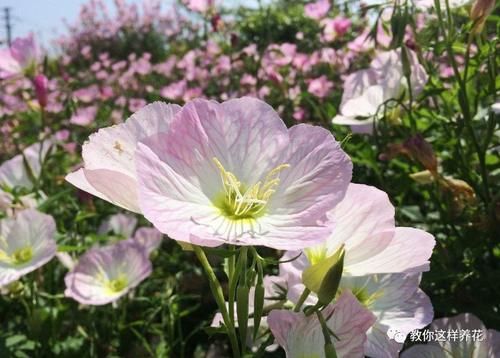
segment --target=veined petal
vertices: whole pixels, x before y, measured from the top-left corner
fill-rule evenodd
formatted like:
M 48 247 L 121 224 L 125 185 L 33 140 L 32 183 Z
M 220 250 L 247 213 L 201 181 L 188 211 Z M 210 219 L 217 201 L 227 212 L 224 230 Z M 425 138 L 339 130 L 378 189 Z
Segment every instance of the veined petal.
M 151 263 L 147 257 L 144 249 L 136 243 L 126 240 L 113 245 L 104 247 L 91 249 L 80 258 L 77 264 L 65 277 L 65 284 L 66 286 L 65 295 L 74 299 L 83 304 L 98 305 L 102 305 L 115 301 L 127 293 L 145 279 L 152 271 Z
M 11 159 L 4 162 L 0 167 L 0 187 L 5 185 L 10 188 L 21 187 L 31 189 L 34 184 L 31 179 L 26 167 L 26 163 L 28 165 L 32 175 L 37 179 L 40 174 L 41 166 L 52 145 L 50 141 L 46 140 L 46 141 L 33 144 L 25 149 L 22 154 L 16 156 Z
M 136 231 L 134 235 L 133 240 L 137 242 L 145 249 L 147 254 L 149 255 L 160 246 L 163 238 L 163 234 L 154 228 L 145 227 L 141 227 Z
M 341 108 L 340 111 L 343 116 L 352 117 L 372 117 L 376 115 L 379 110 L 379 107 L 388 99 L 383 87 L 380 85 L 372 85 L 365 90 L 360 96 L 351 98 L 344 103 Z
M 117 235 L 120 235 L 124 238 L 131 238 L 133 235 L 138 221 L 136 217 L 132 215 L 128 214 L 118 213 L 107 218 L 103 221 L 99 227 L 98 232 L 100 234 L 108 234 L 110 231 Z
M 270 202 L 269 212 L 274 222 L 284 220 L 303 224 L 316 225 L 318 221 L 324 219 L 325 212 L 331 209 L 343 199 L 352 176 L 352 162 L 329 131 L 322 128 L 304 124 L 300 124 L 290 128 L 290 145 L 289 150 L 282 162 L 289 164 L 290 168 L 282 173 L 280 179 L 280 184 Z
M 379 240 L 370 238 L 375 234 L 393 229 L 395 226 L 395 210 L 386 193 L 374 187 L 360 184 L 351 183 L 348 187 L 344 199 L 332 210 L 328 214 L 332 221 L 334 221 L 334 234 L 327 240 L 326 244 L 329 255 L 336 251 L 339 245 L 344 244 L 346 251 L 346 267 L 350 259 L 355 261 L 355 256 L 360 256 L 355 250 L 362 250 L 368 243 L 368 241 L 374 241 L 379 248 L 374 247 L 370 248 L 371 255 L 381 251 L 382 248 L 388 244 L 384 234 Z
M 351 74 L 345 79 L 343 87 L 344 91 L 342 95 L 342 99 L 340 107 L 342 108 L 343 104 L 349 100 L 357 97 L 361 96 L 366 89 L 372 85 L 376 84 L 377 77 L 375 72 L 371 69 L 364 69 L 355 72 Z
M 52 217 L 34 210 L 25 210 L 20 212 L 13 218 L 4 219 L 0 221 L 0 286 L 6 285 L 18 279 L 24 275 L 37 269 L 52 259 L 56 252 L 56 244 L 54 239 L 56 227 Z
M 435 240 L 433 236 L 425 231 L 413 228 L 397 227 L 394 232 L 394 236 L 390 242 L 383 250 L 371 257 L 357 263 L 349 264 L 348 269 L 352 275 L 360 275 L 372 273 L 416 273 L 429 270 L 429 259 L 432 253 L 433 248 L 435 245 Z
M 331 337 L 338 357 L 364 357 L 363 345 L 366 340 L 366 332 L 376 319 L 369 311 L 362 307 L 351 293 L 347 291 L 340 296 L 336 303 L 328 306 L 321 312 L 326 320 L 327 325 L 339 339 Z M 301 357 L 324 357 L 324 339 L 320 324 L 315 314 L 307 317 L 302 313 L 298 313 L 282 310 L 273 310 L 268 317 L 268 324 L 277 341 L 285 350 L 288 358 Z
M 186 104 L 170 125 L 168 132 L 146 138 L 138 146 L 136 153 L 141 211 L 158 229 L 176 240 L 212 246 L 227 243 L 242 245 L 263 245 L 276 248 L 303 248 L 319 242 L 329 235 L 331 228 L 321 223 L 326 217 L 326 212 L 341 200 L 351 176 L 352 164 L 328 131 L 310 126 L 299 126 L 288 131 L 272 107 L 256 99 L 242 98 L 221 103 L 199 100 Z
M 82 155 L 84 160 L 84 172 L 69 174 L 66 178 L 69 182 L 81 189 L 133 212 L 140 212 L 137 197 L 137 185 L 135 155 L 136 146 L 139 141 L 156 133 L 163 132 L 167 130 L 172 119 L 181 108 L 176 105 L 171 105 L 159 102 L 155 102 L 143 108 L 133 115 L 124 123 L 114 126 L 101 129 L 96 133 L 90 136 L 89 141 L 83 145 Z
M 431 344 L 417 344 L 407 349 L 401 353 L 400 357 L 403 358 L 456 358 L 446 353 L 440 346 Z

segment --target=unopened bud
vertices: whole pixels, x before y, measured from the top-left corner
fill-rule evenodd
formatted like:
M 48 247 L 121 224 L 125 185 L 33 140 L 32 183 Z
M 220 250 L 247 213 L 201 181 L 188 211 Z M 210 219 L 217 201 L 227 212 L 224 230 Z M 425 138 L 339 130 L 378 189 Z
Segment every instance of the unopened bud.
M 47 88 L 48 86 L 48 80 L 46 76 L 42 74 L 39 74 L 34 77 L 33 81 L 35 92 L 36 97 L 41 108 L 45 108 L 47 106 L 48 98 Z
M 434 153 L 432 146 L 425 140 L 421 134 L 417 134 L 407 140 L 404 144 L 404 146 L 411 157 L 419 162 L 427 169 L 434 173 L 437 171 L 437 160 Z
M 495 0 L 476 0 L 471 9 L 470 17 L 474 24 L 472 31 L 475 33 L 480 33 L 482 30 L 487 17 L 488 17 L 493 10 L 495 6 Z

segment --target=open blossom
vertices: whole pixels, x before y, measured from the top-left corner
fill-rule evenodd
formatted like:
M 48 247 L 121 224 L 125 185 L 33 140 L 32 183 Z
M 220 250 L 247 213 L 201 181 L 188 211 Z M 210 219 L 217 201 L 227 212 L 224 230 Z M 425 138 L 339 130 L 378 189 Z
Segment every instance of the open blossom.
M 0 220 L 0 286 L 4 286 L 37 269 L 52 259 L 56 252 L 57 245 L 54 239 L 56 229 L 54 219 L 50 216 L 31 209 L 18 212 L 15 217 Z
M 433 333 L 433 337 L 430 337 L 430 342 L 426 344 L 417 344 L 402 352 L 401 358 L 423 358 L 427 357 L 438 358 L 495 358 L 500 357 L 500 332 L 492 329 L 487 329 L 481 321 L 475 315 L 468 313 L 453 316 L 453 317 L 437 319 L 429 326 L 428 331 Z M 434 334 L 440 331 L 445 332 L 445 339 L 437 339 Z M 422 333 L 418 336 L 422 337 Z
M 305 250 L 303 255 L 293 261 L 280 265 L 280 268 L 287 268 L 292 271 L 296 270 L 300 273 L 307 267 L 332 255 L 343 245 L 345 250 L 344 269 L 346 275 L 359 276 L 381 273 L 420 273 L 429 269 L 429 259 L 436 241 L 431 234 L 419 229 L 404 227 L 396 227 L 394 219 L 394 208 L 385 193 L 373 187 L 359 184 L 350 184 L 344 199 L 332 210 L 328 214 L 335 227 L 334 233 L 323 243 Z M 297 256 L 300 252 L 288 251 L 283 258 L 288 259 Z
M 367 331 L 367 340 L 364 346 L 366 356 L 372 357 L 389 358 L 397 356 L 407 336 L 411 331 L 425 327 L 433 320 L 433 309 L 429 297 L 418 287 L 420 280 L 420 274 L 379 274 L 375 275 L 355 276 L 343 275 L 339 287 L 340 294 L 349 289 L 363 306 L 374 314 L 376 320 L 372 327 Z M 287 296 L 290 301 L 297 302 L 305 287 L 303 284 L 292 284 L 293 280 L 288 276 L 290 283 Z M 317 304 L 317 298 L 312 292 L 304 302 L 307 306 Z M 287 276 L 286 270 L 280 270 L 280 274 Z
M 152 270 L 152 265 L 142 247 L 136 243 L 129 241 L 122 241 L 118 243 L 108 246 L 97 248 L 92 248 L 79 259 L 77 265 L 65 276 L 65 284 L 66 286 L 65 295 L 74 299 L 82 304 L 97 305 L 102 305 L 113 302 L 117 300 L 141 283 L 145 278 L 149 276 Z
M 4 162 L 0 165 L 0 187 L 5 187 L 12 189 L 19 187 L 30 189 L 34 186 L 32 179 L 37 179 L 41 171 L 41 166 L 52 146 L 52 143 L 48 140 L 42 142 L 36 143 L 24 149 L 22 154 L 17 155 L 11 159 Z
M 132 240 L 144 248 L 145 252 L 149 255 L 160 246 L 164 235 L 155 228 L 144 227 L 136 228 L 138 220 L 134 215 L 120 213 L 111 216 L 102 223 L 99 228 L 98 233 L 105 234 L 112 232 L 117 235 L 119 235 L 126 239 Z
M 344 84 L 344 91 L 338 115 L 332 120 L 334 124 L 350 125 L 354 132 L 370 133 L 375 119 L 383 113 L 382 106 L 385 102 L 391 99 L 398 99 L 409 91 L 407 79 L 404 74 L 401 50 L 394 50 L 381 53 L 371 62 L 370 68 L 358 71 L 348 76 Z M 411 73 L 410 80 L 412 95 L 416 96 L 422 91 L 427 81 L 428 77 L 423 66 L 419 64 L 416 54 L 410 50 L 406 50 L 408 55 Z
M 184 0 L 185 5 L 191 10 L 197 12 L 204 13 L 208 11 L 214 4 L 214 0 Z
M 375 320 L 374 315 L 361 306 L 351 292 L 345 291 L 335 303 L 327 306 L 322 312 L 328 327 L 334 334 L 331 338 L 338 357 L 364 357 L 364 344 L 366 340 L 366 331 L 371 327 Z M 315 314 L 308 316 L 301 312 L 295 312 L 284 310 L 272 310 L 268 317 L 268 324 L 278 344 L 283 347 L 288 358 L 311 357 L 325 358 L 324 346 L 325 341 L 320 322 Z
M 310 81 L 308 87 L 308 92 L 319 98 L 325 98 L 330 92 L 333 86 L 333 83 L 327 79 L 328 78 L 324 75 L 321 76 Z
M 276 248 L 303 248 L 322 241 L 330 234 L 332 227 L 326 224 L 326 213 L 342 199 L 351 177 L 352 163 L 329 132 L 321 128 L 302 124 L 288 130 L 275 111 L 264 102 L 253 98 L 240 98 L 221 103 L 203 100 L 196 100 L 185 105 L 172 119 L 167 131 L 142 140 L 137 149 L 136 158 L 140 209 L 146 218 L 158 229 L 176 240 L 206 246 L 216 246 L 226 243 L 241 245 L 261 245 Z
M 180 107 L 176 105 L 170 105 L 157 102 L 144 107 L 133 115 L 124 123 L 114 126 L 101 129 L 96 133 L 90 136 L 89 140 L 83 145 L 82 154 L 84 162 L 84 168 L 68 175 L 66 180 L 80 189 L 128 210 L 140 213 L 137 192 L 137 177 L 135 159 L 135 151 L 138 141 L 157 133 L 166 131 L 175 113 L 179 111 Z
M 334 40 L 340 37 L 344 36 L 351 26 L 352 22 L 350 19 L 339 16 L 331 20 L 328 18 L 321 21 L 323 27 L 323 36 L 324 40 L 329 42 Z
M 77 125 L 84 126 L 88 126 L 94 122 L 97 112 L 98 108 L 95 106 L 90 106 L 86 107 L 82 107 L 77 109 L 70 119 L 70 123 Z
M 11 48 L 0 49 L 0 78 L 4 78 L 24 73 L 22 72 L 27 69 L 36 64 L 39 56 L 39 52 L 38 47 L 34 39 L 33 34 L 31 34 L 24 38 L 16 38 L 12 43 Z
M 345 249 L 344 272 L 339 286 L 341 291 L 347 289 L 351 290 L 362 304 L 377 316 L 377 322 L 368 333 L 368 340 L 365 346 L 367 355 L 384 357 L 388 354 L 396 354 L 402 347 L 401 343 L 411 330 L 424 327 L 432 320 L 433 312 L 429 299 L 418 287 L 420 280 L 420 272 L 428 270 L 428 261 L 435 243 L 433 236 L 418 229 L 395 227 L 394 218 L 394 210 L 385 193 L 372 187 L 351 183 L 345 197 L 330 213 L 336 225 L 333 235 L 323 244 L 304 250 L 302 255 L 293 261 L 280 264 L 280 276 L 287 277 L 288 297 L 293 301 L 297 301 L 304 288 L 302 281 L 302 273 L 312 265 L 320 264 L 338 250 L 343 244 Z M 390 340 L 387 334 L 389 328 L 397 329 L 401 335 L 399 341 Z M 287 251 L 282 260 L 289 260 L 297 256 L 301 252 Z M 307 303 L 315 304 L 317 299 L 312 295 Z
M 304 12 L 307 17 L 318 20 L 322 18 L 327 14 L 330 9 L 330 4 L 329 0 L 318 0 L 318 1 L 311 3 L 308 4 L 304 6 Z

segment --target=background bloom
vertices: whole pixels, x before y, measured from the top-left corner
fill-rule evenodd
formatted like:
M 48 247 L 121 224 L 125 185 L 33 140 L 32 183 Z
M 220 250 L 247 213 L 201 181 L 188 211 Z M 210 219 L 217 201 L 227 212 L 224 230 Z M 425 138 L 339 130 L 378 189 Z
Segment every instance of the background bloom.
M 360 70 L 348 76 L 344 84 L 344 91 L 339 112 L 332 120 L 333 124 L 349 125 L 354 132 L 361 133 L 371 133 L 375 119 L 383 114 L 382 104 L 391 99 L 398 99 L 409 89 L 407 77 L 405 77 L 401 55 L 401 49 L 379 53 L 372 61 L 369 69 Z M 418 61 L 417 55 L 412 51 L 406 48 L 410 69 L 410 83 L 412 96 L 416 96 L 423 90 L 428 78 L 424 68 Z
M 54 239 L 56 228 L 55 223 L 52 217 L 34 210 L 25 210 L 20 212 L 14 217 L 0 220 L 0 286 L 4 286 L 37 269 L 52 259 L 56 252 L 56 243 Z
M 116 244 L 104 247 L 91 249 L 80 258 L 76 266 L 66 275 L 65 280 L 66 287 L 65 295 L 74 299 L 82 304 L 97 305 L 103 305 L 117 300 L 139 284 L 152 272 L 152 266 L 143 248 L 137 244 L 130 241 L 123 241 Z

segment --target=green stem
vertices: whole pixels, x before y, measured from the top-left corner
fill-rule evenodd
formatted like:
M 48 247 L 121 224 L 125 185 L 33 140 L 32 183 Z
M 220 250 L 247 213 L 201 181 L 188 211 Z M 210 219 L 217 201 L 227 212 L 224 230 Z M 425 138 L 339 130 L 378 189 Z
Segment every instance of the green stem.
M 224 323 L 227 329 L 228 334 L 234 357 L 239 358 L 240 354 L 236 333 L 233 321 L 230 319 L 227 308 L 226 308 L 224 296 L 222 288 L 202 248 L 196 245 L 193 245 L 193 249 L 205 272 L 209 281 L 209 285 L 215 300 L 221 313 L 223 317 Z
M 304 288 L 304 290 L 301 295 L 298 301 L 295 306 L 293 311 L 295 312 L 299 312 L 301 307 L 309 295 L 311 291 L 307 288 Z

